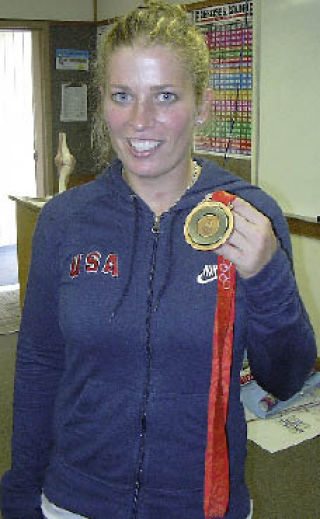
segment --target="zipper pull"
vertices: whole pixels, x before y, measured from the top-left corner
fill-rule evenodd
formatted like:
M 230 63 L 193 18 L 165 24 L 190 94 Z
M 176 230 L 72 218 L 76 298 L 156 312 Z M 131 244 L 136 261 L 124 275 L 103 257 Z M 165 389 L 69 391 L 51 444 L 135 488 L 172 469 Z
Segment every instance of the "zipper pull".
M 160 223 L 161 215 L 154 215 L 154 220 L 153 225 L 151 229 L 153 234 L 159 234 L 160 232 Z

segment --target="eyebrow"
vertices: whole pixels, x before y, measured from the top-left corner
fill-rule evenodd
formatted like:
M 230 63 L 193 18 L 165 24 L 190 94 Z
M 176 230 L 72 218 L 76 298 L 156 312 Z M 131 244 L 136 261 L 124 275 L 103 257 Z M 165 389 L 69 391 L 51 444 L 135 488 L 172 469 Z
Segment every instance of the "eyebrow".
M 125 85 L 114 83 L 113 85 L 112 83 L 108 86 L 115 88 L 124 88 L 122 89 L 130 88 L 126 85 Z
M 151 87 L 151 90 L 164 90 L 174 88 L 178 87 L 176 86 L 178 85 L 168 84 L 161 84 L 153 87 Z
M 164 90 L 178 87 L 178 85 L 168 84 L 159 84 L 161 85 L 156 85 L 151 87 L 150 90 L 153 91 Z M 118 84 L 111 84 L 110 83 L 109 88 L 116 88 L 126 90 L 131 90 L 131 89 L 128 85 Z

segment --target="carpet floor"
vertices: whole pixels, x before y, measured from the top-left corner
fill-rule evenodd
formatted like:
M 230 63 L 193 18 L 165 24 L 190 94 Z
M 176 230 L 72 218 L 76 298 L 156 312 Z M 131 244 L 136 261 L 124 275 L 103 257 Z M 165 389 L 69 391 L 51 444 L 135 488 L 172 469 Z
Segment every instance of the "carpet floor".
M 13 333 L 9 335 L 0 335 L 0 478 L 6 470 L 10 469 L 12 422 L 13 389 L 14 383 L 14 376 L 16 352 L 16 348 L 18 333 Z
M 0 290 L 0 335 L 6 335 L 15 332 L 19 330 L 21 316 L 20 303 L 20 296 L 19 285 L 11 285 Z M 5 288 L 7 290 L 2 290 Z

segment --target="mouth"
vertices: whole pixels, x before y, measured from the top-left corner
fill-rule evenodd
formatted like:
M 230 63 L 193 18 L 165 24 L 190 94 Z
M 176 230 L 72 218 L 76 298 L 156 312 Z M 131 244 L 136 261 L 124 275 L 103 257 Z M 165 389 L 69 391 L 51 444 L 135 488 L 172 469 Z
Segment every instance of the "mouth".
M 148 154 L 156 150 L 162 143 L 162 141 L 155 140 L 141 139 L 128 139 L 128 143 L 132 151 L 139 154 Z

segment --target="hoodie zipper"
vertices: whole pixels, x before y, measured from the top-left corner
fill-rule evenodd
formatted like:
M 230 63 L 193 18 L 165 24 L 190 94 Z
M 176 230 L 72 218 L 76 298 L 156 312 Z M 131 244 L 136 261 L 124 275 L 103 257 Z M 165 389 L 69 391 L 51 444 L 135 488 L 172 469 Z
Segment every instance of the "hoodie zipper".
M 152 229 L 153 234 L 157 235 L 158 234 L 160 233 L 160 227 L 161 215 L 156 215 L 155 213 L 154 218 L 153 225 L 151 231 Z
M 146 365 L 147 369 L 144 392 L 142 412 L 140 424 L 140 441 L 138 461 L 138 466 L 134 490 L 133 504 L 132 519 L 137 518 L 139 494 L 141 487 L 141 483 L 143 472 L 143 468 L 145 449 L 145 444 L 147 428 L 147 407 L 149 398 L 152 355 L 150 339 L 150 330 L 153 305 L 154 291 L 154 278 L 156 263 L 156 259 L 160 230 L 160 224 L 161 216 L 154 215 L 153 225 L 151 229 L 154 236 L 152 254 L 149 275 L 149 288 L 147 300 L 146 329 L 146 345 L 145 349 L 146 357 Z

